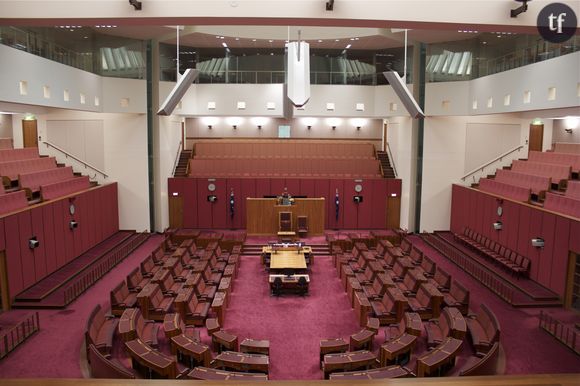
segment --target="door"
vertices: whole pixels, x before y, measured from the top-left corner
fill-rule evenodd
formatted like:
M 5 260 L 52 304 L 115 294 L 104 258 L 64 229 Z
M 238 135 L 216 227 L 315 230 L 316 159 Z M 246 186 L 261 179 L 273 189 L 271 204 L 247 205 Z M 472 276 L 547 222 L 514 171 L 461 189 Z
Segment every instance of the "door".
M 382 151 L 386 152 L 387 150 L 387 128 L 388 124 L 387 123 L 383 123 L 382 143 Z
M 37 124 L 37 120 L 22 120 L 23 138 L 23 147 L 38 147 Z
M 542 151 L 543 139 L 543 134 L 544 124 L 531 124 L 529 132 L 529 151 Z
M 183 225 L 183 198 L 179 196 L 169 196 L 169 224 L 170 228 L 181 228 Z
M 571 308 L 576 310 L 580 310 L 580 260 L 577 254 L 570 250 L 569 255 L 567 273 L 566 287 L 564 301 L 564 307 L 568 309 Z
M 395 197 L 391 196 L 387 197 L 387 229 L 398 229 L 400 226 L 400 204 L 401 202 L 399 194 Z
M 8 283 L 7 265 L 6 258 L 6 253 L 4 250 L 0 252 L 0 299 L 2 310 L 6 311 L 10 309 L 10 295 Z

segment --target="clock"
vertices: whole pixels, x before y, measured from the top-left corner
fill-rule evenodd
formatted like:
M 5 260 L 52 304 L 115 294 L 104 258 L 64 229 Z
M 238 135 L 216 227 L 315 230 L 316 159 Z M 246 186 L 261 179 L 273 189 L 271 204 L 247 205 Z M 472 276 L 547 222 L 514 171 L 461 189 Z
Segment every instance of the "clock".
M 70 203 L 69 207 L 69 211 L 70 215 L 74 215 L 75 213 L 76 208 L 75 207 L 74 203 Z
M 209 183 L 208 185 L 208 189 L 211 193 L 212 192 L 216 190 L 216 187 L 214 183 Z
M 360 184 L 356 184 L 354 187 L 355 192 L 359 193 L 363 190 L 363 186 Z
M 501 217 L 503 213 L 503 210 L 502 206 L 498 206 L 497 209 L 497 215 Z

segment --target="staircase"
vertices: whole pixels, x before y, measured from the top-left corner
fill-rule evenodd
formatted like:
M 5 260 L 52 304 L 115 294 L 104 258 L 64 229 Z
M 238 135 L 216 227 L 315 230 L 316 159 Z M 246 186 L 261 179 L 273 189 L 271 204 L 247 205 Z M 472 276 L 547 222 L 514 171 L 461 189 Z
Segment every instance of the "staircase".
M 383 151 L 377 151 L 377 156 L 379 161 L 380 161 L 384 175 L 385 178 L 396 178 L 394 171 L 390 163 L 389 158 L 387 153 Z
M 187 169 L 189 160 L 191 157 L 192 151 L 190 150 L 182 150 L 180 154 L 179 160 L 176 168 L 174 173 L 174 177 L 187 177 Z

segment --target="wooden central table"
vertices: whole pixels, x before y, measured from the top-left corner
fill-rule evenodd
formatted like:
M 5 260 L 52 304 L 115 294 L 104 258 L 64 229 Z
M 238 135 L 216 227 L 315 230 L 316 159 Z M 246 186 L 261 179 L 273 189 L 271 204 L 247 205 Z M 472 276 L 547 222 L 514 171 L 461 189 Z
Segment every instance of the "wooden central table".
M 291 251 L 277 251 L 276 253 L 272 253 L 270 260 L 270 269 L 306 269 L 307 267 L 306 260 L 303 252 Z

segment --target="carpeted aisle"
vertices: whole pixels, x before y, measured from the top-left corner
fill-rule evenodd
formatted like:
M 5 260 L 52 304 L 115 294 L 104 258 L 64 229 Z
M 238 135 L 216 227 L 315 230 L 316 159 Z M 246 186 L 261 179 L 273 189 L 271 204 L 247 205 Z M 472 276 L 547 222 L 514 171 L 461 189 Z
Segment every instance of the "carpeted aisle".
M 317 256 L 311 272 L 310 295 L 305 297 L 289 294 L 278 297 L 270 296 L 266 273 L 260 263 L 258 256 L 242 256 L 240 269 L 225 319 L 225 329 L 237 335 L 240 342 L 245 338 L 266 339 L 270 341 L 270 379 L 279 380 L 302 379 L 322 379 L 323 375 L 319 367 L 319 341 L 324 338 L 339 337 L 347 338 L 352 333 L 360 330 L 348 298 L 337 275 L 330 256 Z

